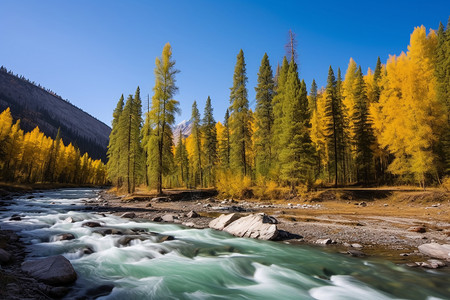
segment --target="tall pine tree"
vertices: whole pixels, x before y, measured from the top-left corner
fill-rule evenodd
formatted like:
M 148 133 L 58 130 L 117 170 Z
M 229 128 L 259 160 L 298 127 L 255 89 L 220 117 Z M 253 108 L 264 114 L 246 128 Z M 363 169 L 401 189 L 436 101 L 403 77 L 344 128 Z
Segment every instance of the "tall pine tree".
M 119 126 L 119 122 L 120 116 L 123 110 L 124 104 L 124 98 L 122 94 L 113 113 L 112 130 L 111 130 L 109 142 L 107 154 L 108 160 L 107 165 L 107 169 L 108 179 L 119 188 L 121 185 L 120 169 L 120 146 L 118 140 Z
M 281 179 L 286 182 L 291 186 L 293 192 L 295 187 L 298 183 L 306 183 L 311 182 L 313 159 L 313 148 L 309 133 L 309 115 L 306 85 L 304 82 L 300 82 L 298 75 L 297 66 L 293 59 L 290 61 L 287 79 L 285 85 L 285 100 L 283 103 L 283 132 L 281 138 L 282 149 L 280 153 L 281 171 Z
M 372 173 L 373 155 L 371 147 L 374 142 L 374 137 L 372 129 L 372 124 L 369 118 L 368 102 L 363 75 L 360 66 L 357 71 L 357 76 L 355 80 L 354 96 L 355 102 L 353 121 L 354 126 L 353 129 L 355 140 L 354 139 L 355 146 L 357 179 L 366 183 L 370 181 Z
M 152 135 L 148 147 L 149 158 L 148 158 L 149 170 L 151 174 L 150 178 L 154 177 L 158 194 L 162 194 L 163 179 L 163 175 L 168 175 L 173 164 L 173 155 L 172 151 L 173 143 L 171 126 L 175 123 L 175 113 L 179 112 L 179 102 L 173 99 L 178 89 L 176 85 L 175 75 L 179 72 L 175 67 L 175 61 L 172 60 L 172 49 L 168 42 L 164 47 L 161 58 L 156 58 L 155 65 L 155 85 L 153 89 L 154 93 L 152 100 L 152 106 L 150 112 L 150 121 L 152 125 Z
M 256 173 L 261 176 L 266 177 L 268 174 L 272 166 L 272 139 L 274 118 L 272 104 L 274 93 L 274 87 L 273 74 L 267 54 L 265 53 L 262 60 L 258 75 L 258 84 L 255 88 L 256 94 L 256 107 L 255 111 L 256 127 L 255 135 L 256 169 Z
M 198 110 L 196 101 L 193 102 L 192 108 L 192 112 L 190 121 L 192 122 L 191 134 L 193 138 L 194 146 L 193 150 L 192 163 L 193 167 L 192 170 L 194 182 L 194 186 L 199 186 L 197 185 L 203 186 L 203 173 L 202 160 L 203 156 L 202 151 L 202 140 L 201 123 L 199 110 Z
M 218 143 L 217 138 L 216 123 L 214 119 L 212 106 L 210 97 L 208 96 L 205 107 L 202 127 L 203 137 L 204 135 L 203 152 L 205 157 L 204 172 L 206 186 L 213 186 L 215 183 L 215 167 L 217 163 L 218 154 L 217 151 Z
M 231 113 L 230 118 L 230 127 L 231 131 L 230 142 L 231 151 L 230 156 L 230 162 L 231 168 L 241 175 L 245 176 L 251 174 L 249 155 L 251 144 L 251 132 L 249 110 L 249 106 L 247 96 L 247 90 L 246 85 L 247 81 L 245 60 L 242 48 L 237 56 L 237 60 L 233 77 L 233 84 L 230 95 L 230 109 Z

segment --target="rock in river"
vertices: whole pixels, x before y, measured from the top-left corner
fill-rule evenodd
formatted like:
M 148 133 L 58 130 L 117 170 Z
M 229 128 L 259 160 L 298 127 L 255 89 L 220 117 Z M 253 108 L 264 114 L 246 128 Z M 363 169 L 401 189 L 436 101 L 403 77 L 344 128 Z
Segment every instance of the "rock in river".
M 66 258 L 61 255 L 59 255 L 31 261 L 25 261 L 22 265 L 22 270 L 27 273 L 33 277 L 46 283 L 52 285 L 63 285 L 72 283 L 76 281 L 77 275 L 70 262 Z
M 440 259 L 449 260 L 450 262 L 450 244 L 443 244 L 443 245 L 436 243 L 427 243 L 429 244 L 424 244 L 419 246 L 418 248 L 421 253 L 428 256 Z
M 214 219 L 209 223 L 209 227 L 213 229 L 220 230 L 222 230 L 227 226 L 239 218 L 235 213 L 231 213 L 233 214 L 226 214 L 228 215 L 223 214 L 219 216 L 220 217 Z
M 88 221 L 82 224 L 83 227 L 90 227 L 92 228 L 97 227 L 101 227 L 101 224 L 100 223 L 91 221 Z
M 272 224 L 273 220 L 264 214 L 253 214 L 248 216 L 240 218 L 224 228 L 223 230 L 233 235 L 240 237 L 246 237 L 259 239 L 266 240 L 272 240 L 277 238 L 278 232 L 276 224 Z

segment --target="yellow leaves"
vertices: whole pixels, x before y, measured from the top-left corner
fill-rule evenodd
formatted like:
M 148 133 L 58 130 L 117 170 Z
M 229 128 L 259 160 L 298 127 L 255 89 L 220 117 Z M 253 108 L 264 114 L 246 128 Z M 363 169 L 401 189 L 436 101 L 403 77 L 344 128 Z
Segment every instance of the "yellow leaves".
M 4 150 L 5 154 L 0 160 L 0 169 L 7 167 L 6 172 L 8 176 L 7 180 L 34 182 L 47 181 L 52 181 L 48 177 L 48 172 L 49 166 L 55 175 L 54 179 L 58 181 L 67 182 L 104 184 L 106 179 L 106 169 L 104 165 L 100 160 L 92 161 L 86 153 L 83 157 L 83 161 L 85 170 L 85 177 L 81 178 L 82 174 L 76 174 L 81 162 L 78 149 L 71 144 L 65 146 L 61 139 L 58 146 L 50 137 L 45 136 L 37 127 L 30 132 L 24 134 L 20 127 L 20 120 L 13 125 L 9 108 L 0 114 L 0 134 L 8 142 L 4 145 L 1 145 Z M 50 165 L 52 160 L 55 161 Z
M 407 54 L 403 53 L 398 56 L 390 56 L 386 66 L 386 76 L 382 77 L 383 89 L 381 93 L 379 103 L 373 103 L 370 108 L 374 123 L 375 133 L 381 146 L 386 148 L 396 156 L 389 168 L 394 174 L 404 174 L 413 173 L 418 180 L 423 181 L 423 174 L 433 171 L 435 155 L 432 148 L 440 131 L 440 124 L 445 120 L 442 106 L 436 101 L 435 88 L 436 80 L 434 74 L 434 53 L 436 45 L 436 34 L 432 31 L 427 37 L 425 27 L 416 27 L 412 35 Z

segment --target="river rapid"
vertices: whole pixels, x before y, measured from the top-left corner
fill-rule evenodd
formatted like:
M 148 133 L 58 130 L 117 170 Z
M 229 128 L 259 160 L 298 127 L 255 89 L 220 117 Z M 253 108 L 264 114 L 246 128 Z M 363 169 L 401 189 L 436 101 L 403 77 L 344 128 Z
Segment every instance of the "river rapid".
M 413 269 L 382 260 L 354 258 L 341 254 L 325 252 L 317 248 L 233 237 L 226 233 L 208 229 L 193 229 L 179 225 L 127 219 L 108 214 L 97 213 L 87 210 L 84 201 L 97 198 L 99 190 L 91 189 L 64 189 L 33 193 L 34 198 L 28 199 L 30 194 L 17 197 L 7 206 L 8 210 L 0 212 L 1 229 L 14 229 L 27 245 L 28 260 L 61 254 L 70 260 L 78 275 L 78 279 L 66 298 L 82 297 L 90 290 L 103 286 L 112 292 L 98 299 L 322 299 L 450 299 L 450 272 L 448 268 L 441 270 Z M 70 232 L 76 239 L 57 242 L 56 235 Z M 99 222 L 103 227 L 92 228 L 81 226 L 86 221 Z M 13 213 L 21 216 L 21 221 L 9 221 Z M 112 229 L 105 233 L 105 228 Z

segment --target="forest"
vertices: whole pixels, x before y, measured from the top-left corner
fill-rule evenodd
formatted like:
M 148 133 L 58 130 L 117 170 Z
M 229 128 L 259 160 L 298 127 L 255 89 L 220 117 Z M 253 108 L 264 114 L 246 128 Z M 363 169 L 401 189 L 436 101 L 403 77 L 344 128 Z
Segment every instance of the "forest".
M 9 108 L 8 108 L 0 114 L 0 180 L 9 182 L 28 183 L 40 183 L 44 182 L 55 183 L 89 184 L 98 185 L 102 185 L 106 183 L 106 167 L 100 159 L 96 160 L 91 159 L 87 153 L 81 155 L 79 149 L 71 144 L 65 145 L 60 136 L 59 130 L 55 139 L 46 136 L 37 127 L 30 132 L 24 132 L 20 127 L 20 119 L 14 123 Z
M 250 191 L 284 188 L 294 194 L 302 190 L 308 191 L 317 186 L 374 185 L 416 184 L 424 188 L 429 185 L 437 185 L 449 180 L 450 168 L 450 19 L 447 28 L 440 24 L 438 30 L 426 30 L 425 26 L 416 27 L 411 35 L 407 52 L 391 56 L 383 65 L 379 57 L 373 70 L 369 68 L 365 74 L 351 57 L 344 75 L 340 69 L 329 68 L 326 87 L 318 88 L 314 80 L 308 92 L 305 81 L 299 78 L 295 49 L 291 46 L 280 67 L 272 68 L 267 54 L 262 58 L 256 90 L 256 106 L 253 112 L 249 105 L 245 58 L 242 50 L 238 53 L 230 93 L 230 105 L 221 123 L 214 120 L 212 100 L 208 96 L 202 117 L 195 101 L 192 105 L 192 131 L 189 137 L 173 142 L 173 127 L 180 103 L 174 99 L 177 92 L 175 63 L 169 43 L 165 45 L 161 57 L 156 58 L 155 83 L 149 109 L 143 116 L 140 89 L 126 99 L 121 96 L 114 111 L 108 152 L 107 177 L 115 185 L 131 194 L 141 184 L 162 192 L 163 188 L 186 187 L 217 187 L 222 193 L 238 197 Z

